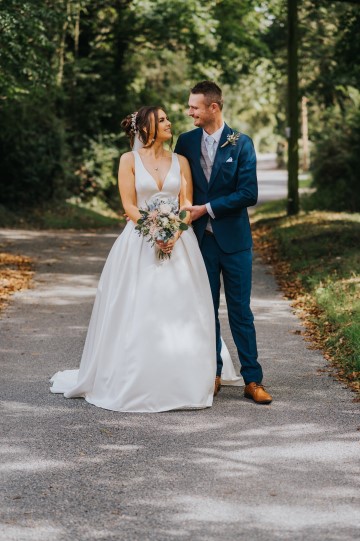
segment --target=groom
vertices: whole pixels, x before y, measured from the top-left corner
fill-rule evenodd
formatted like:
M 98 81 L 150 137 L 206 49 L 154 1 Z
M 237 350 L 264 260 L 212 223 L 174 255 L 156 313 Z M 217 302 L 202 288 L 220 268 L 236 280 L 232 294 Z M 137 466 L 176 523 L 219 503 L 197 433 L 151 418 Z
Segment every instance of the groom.
M 252 240 L 247 208 L 256 204 L 257 200 L 256 156 L 251 139 L 247 135 L 234 133 L 232 129 L 224 123 L 222 113 L 223 104 L 222 91 L 214 82 L 204 81 L 195 85 L 190 94 L 188 115 L 193 118 L 196 129 L 180 135 L 175 150 L 179 154 L 185 156 L 190 164 L 194 186 L 194 205 L 185 209 L 190 211 L 194 229 L 204 259 L 210 282 L 216 318 L 217 368 L 214 391 L 214 396 L 220 391 L 222 366 L 220 325 L 218 315 L 220 296 L 220 275 L 222 274 L 231 331 L 236 345 L 241 366 L 241 373 L 245 382 L 244 396 L 262 404 L 268 404 L 273 400 L 261 383 L 263 376 L 261 366 L 257 360 L 256 334 L 250 304 L 252 261 Z

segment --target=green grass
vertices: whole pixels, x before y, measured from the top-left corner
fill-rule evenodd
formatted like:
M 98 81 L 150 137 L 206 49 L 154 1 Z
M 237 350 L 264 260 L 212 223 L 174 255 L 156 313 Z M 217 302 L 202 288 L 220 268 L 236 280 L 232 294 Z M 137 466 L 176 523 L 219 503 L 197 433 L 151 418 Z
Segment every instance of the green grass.
M 312 186 L 312 175 L 309 173 L 304 173 L 299 176 L 299 188 L 311 188 Z
M 253 216 L 256 221 L 259 221 L 259 219 L 268 220 L 275 218 L 279 218 L 282 216 L 286 216 L 286 199 L 279 199 L 265 203 L 256 208 Z
M 0 227 L 35 229 L 87 229 L 116 227 L 125 220 L 119 217 L 116 213 L 102 207 L 102 206 L 93 204 L 93 209 L 92 207 L 69 201 L 64 203 L 50 204 L 37 209 L 27 210 L 11 211 L 0 205 Z
M 359 249 L 360 229 L 360 214 L 337 213 L 321 211 L 301 212 L 297 217 L 286 217 L 285 212 L 286 202 L 284 200 L 263 205 L 254 213 L 254 227 L 265 227 L 263 243 L 270 239 L 275 240 L 277 257 L 288 265 L 289 275 L 282 278 L 293 283 L 298 290 L 298 297 L 305 295 L 309 302 L 319 309 L 312 312 L 312 319 L 319 329 L 326 347 L 336 361 L 342 363 L 348 373 L 360 371 L 360 253 Z M 269 246 L 274 246 L 270 241 Z

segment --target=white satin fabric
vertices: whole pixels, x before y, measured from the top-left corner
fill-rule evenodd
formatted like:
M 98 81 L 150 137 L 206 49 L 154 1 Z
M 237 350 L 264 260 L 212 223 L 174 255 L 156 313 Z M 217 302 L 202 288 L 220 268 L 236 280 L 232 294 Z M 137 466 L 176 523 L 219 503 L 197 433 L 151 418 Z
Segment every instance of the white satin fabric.
M 225 343 L 223 339 L 221 339 L 222 345 L 221 352 L 221 356 L 223 363 L 221 378 L 221 384 L 224 386 L 243 386 L 242 378 L 236 374 L 236 372 L 229 352 Z
M 101 275 L 79 370 L 66 370 L 55 374 L 51 380 L 53 393 L 63 393 L 66 398 L 84 397 L 88 402 L 105 409 L 127 412 L 157 412 L 182 408 L 204 408 L 212 405 L 214 382 L 216 367 L 214 315 L 210 289 L 204 264 L 195 235 L 191 228 L 184 232 L 176 244 L 170 260 L 159 261 L 154 248 L 134 231 L 134 222 L 129 222 L 113 246 Z M 160 193 L 154 179 L 145 168 L 138 153 L 134 151 L 135 161 L 135 183 L 137 195 L 137 205 L 141 207 L 154 196 L 178 196 L 180 188 L 180 168 L 177 156 L 173 154 L 171 166 Z

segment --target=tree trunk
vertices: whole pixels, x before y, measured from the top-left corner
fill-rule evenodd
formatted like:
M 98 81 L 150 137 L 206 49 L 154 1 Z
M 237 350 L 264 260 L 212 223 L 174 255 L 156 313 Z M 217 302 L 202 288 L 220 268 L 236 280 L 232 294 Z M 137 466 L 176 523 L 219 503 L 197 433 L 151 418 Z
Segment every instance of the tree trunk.
M 298 179 L 298 168 L 299 164 L 298 147 L 299 128 L 298 81 L 298 31 L 297 8 L 298 0 L 287 0 L 288 16 L 288 112 L 288 126 L 287 130 L 288 144 L 288 196 L 287 209 L 288 215 L 293 215 L 298 213 L 299 209 Z
M 80 15 L 81 9 L 80 2 L 77 2 L 76 7 L 76 13 L 74 31 L 74 46 L 75 58 L 78 58 L 79 48 L 80 25 Z
M 302 171 L 308 171 L 309 167 L 309 150 L 308 127 L 308 121 L 307 104 L 308 100 L 304 95 L 302 98 L 302 108 L 301 106 L 302 114 Z
M 66 35 L 69 22 L 70 13 L 71 5 L 71 0 L 67 0 L 65 4 L 66 8 L 66 12 L 61 34 L 59 50 L 59 64 L 57 76 L 57 85 L 60 86 L 62 85 L 64 68 L 65 58 L 65 49 Z

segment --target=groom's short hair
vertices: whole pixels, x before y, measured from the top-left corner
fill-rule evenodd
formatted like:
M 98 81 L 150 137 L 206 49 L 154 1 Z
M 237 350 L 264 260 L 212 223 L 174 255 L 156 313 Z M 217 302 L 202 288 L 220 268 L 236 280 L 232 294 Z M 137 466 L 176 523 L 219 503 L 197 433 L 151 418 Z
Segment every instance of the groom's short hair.
M 209 105 L 212 103 L 217 103 L 221 111 L 223 107 L 223 102 L 222 91 L 219 86 L 215 83 L 211 81 L 206 81 L 198 82 L 191 90 L 191 94 L 202 94 L 205 96 L 206 104 Z

